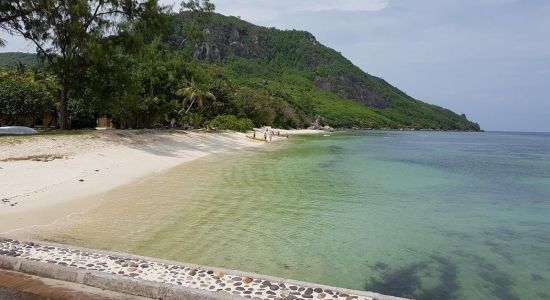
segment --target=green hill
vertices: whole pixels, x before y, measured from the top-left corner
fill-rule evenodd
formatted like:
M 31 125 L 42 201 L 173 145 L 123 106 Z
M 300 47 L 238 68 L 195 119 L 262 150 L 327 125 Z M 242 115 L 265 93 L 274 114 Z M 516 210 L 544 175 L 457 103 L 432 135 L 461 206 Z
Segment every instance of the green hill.
M 307 127 L 319 117 L 322 124 L 338 127 L 379 128 L 405 128 L 447 130 L 480 130 L 479 125 L 447 109 L 414 99 L 382 79 L 366 73 L 336 51 L 321 44 L 308 32 L 292 30 L 286 31 L 257 26 L 236 18 L 213 13 L 204 18 L 197 19 L 192 13 L 182 13 L 172 16 L 174 31 L 157 47 L 153 47 L 140 54 L 107 51 L 94 71 L 88 70 L 81 81 L 86 83 L 76 95 L 84 95 L 81 104 L 74 106 L 73 119 L 93 119 L 95 115 L 105 114 L 112 115 L 123 125 L 131 121 L 133 128 L 147 127 L 154 123 L 164 122 L 167 116 L 173 117 L 180 98 L 176 92 L 182 84 L 187 85 L 194 81 L 209 89 L 217 99 L 196 110 L 203 121 L 212 119 L 219 115 L 228 114 L 250 119 L 255 125 L 266 124 L 283 127 Z M 0 53 L 0 66 L 15 66 L 20 63 L 31 67 L 40 66 L 35 54 L 23 53 Z M 133 96 L 127 99 L 118 94 L 119 89 Z M 115 39 L 107 36 L 106 41 Z M 188 32 L 195 36 L 185 36 Z
M 366 73 L 336 51 L 321 44 L 308 32 L 295 30 L 285 31 L 257 26 L 235 17 L 213 14 L 200 25 L 205 37 L 202 42 L 191 45 L 184 44 L 187 38 L 184 34 L 174 36 L 169 40 L 175 47 L 191 49 L 193 58 L 223 67 L 230 78 L 242 85 L 258 90 L 264 91 L 272 97 L 280 98 L 299 114 L 304 114 L 310 119 L 317 115 L 321 116 L 324 123 L 334 126 L 373 128 L 417 128 L 453 130 L 479 130 L 479 125 L 449 110 L 414 99 L 382 79 Z M 184 27 L 192 18 L 191 13 L 177 14 L 175 28 Z
M 22 64 L 30 67 L 34 67 L 40 64 L 40 62 L 37 57 L 36 54 L 32 53 L 10 52 L 6 52 L 4 53 L 0 53 L 0 66 L 11 67 L 18 66 L 16 65 Z

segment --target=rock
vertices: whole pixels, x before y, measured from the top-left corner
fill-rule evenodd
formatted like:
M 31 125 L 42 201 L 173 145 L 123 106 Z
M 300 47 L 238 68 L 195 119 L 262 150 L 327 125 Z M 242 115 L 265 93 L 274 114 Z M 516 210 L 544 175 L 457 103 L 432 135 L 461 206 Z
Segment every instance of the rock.
M 323 290 L 320 288 L 316 288 L 313 290 L 317 293 L 321 293 Z
M 225 274 L 225 273 L 220 271 L 216 271 L 213 273 L 214 277 L 218 278 L 222 278 Z
M 311 288 L 307 288 L 304 293 L 305 294 L 312 294 L 313 293 L 313 289 Z
M 290 294 L 290 290 L 281 290 L 280 295 L 283 297 L 288 297 Z
M 321 293 L 317 295 L 317 298 L 319 299 L 323 299 L 327 296 L 326 295 L 325 293 Z
M 81 182 L 84 182 L 84 179 L 80 179 L 77 181 Z
M 245 284 L 249 284 L 253 281 L 252 278 L 246 277 L 245 276 L 242 280 Z

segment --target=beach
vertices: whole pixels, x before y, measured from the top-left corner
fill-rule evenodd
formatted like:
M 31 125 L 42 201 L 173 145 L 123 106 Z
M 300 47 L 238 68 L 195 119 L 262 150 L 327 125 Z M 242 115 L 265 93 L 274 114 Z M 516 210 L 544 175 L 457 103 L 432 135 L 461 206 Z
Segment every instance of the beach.
M 547 299 L 549 270 L 541 261 L 548 261 L 548 204 L 550 169 L 550 141 L 545 134 L 351 131 L 344 133 L 299 136 L 292 132 L 290 138 L 273 139 L 276 143 L 252 140 L 243 134 L 165 131 L 155 132 L 114 131 L 107 133 L 98 132 L 99 138 L 76 136 L 46 136 L 23 138 L 31 145 L 71 149 L 61 153 L 51 150 L 48 154 L 61 157 L 48 162 L 28 160 L 32 155 L 35 159 L 48 160 L 41 148 L 22 150 L 31 147 L 15 144 L 1 146 L 4 161 L 8 150 L 27 160 L 0 162 L 1 191 L 23 189 L 26 178 L 12 170 L 20 163 L 30 164 L 36 169 L 24 171 L 38 178 L 30 187 L 37 190 L 39 181 L 54 181 L 43 167 L 60 173 L 65 190 L 54 187 L 38 192 L 36 197 L 50 202 L 26 212 L 25 206 L 1 204 L 3 228 L 19 240 L 44 241 L 168 260 L 256 273 L 327 285 L 420 299 Z M 78 161 L 95 154 L 93 164 L 74 169 Z M 74 200 L 58 200 L 69 195 L 69 188 L 82 197 Z M 17 231 L 6 219 L 23 226 L 44 225 Z M 95 181 L 94 186 L 106 191 L 85 192 L 86 184 Z M 113 171 L 103 166 L 108 164 L 100 154 L 110 156 Z M 100 180 L 94 176 L 114 172 L 108 179 Z M 11 216 L 9 209 L 22 211 Z M 19 202 L 22 196 L 9 201 Z
M 67 135 L 61 134 L 19 137 L 0 137 L 0 233 L 7 233 L 20 228 L 47 224 L 72 213 L 81 212 L 98 205 L 98 195 L 115 188 L 166 170 L 178 165 L 215 153 L 239 150 L 248 147 L 256 147 L 266 144 L 248 139 L 241 133 L 229 132 L 211 133 L 192 131 L 158 131 L 152 130 L 124 131 L 89 131 Z

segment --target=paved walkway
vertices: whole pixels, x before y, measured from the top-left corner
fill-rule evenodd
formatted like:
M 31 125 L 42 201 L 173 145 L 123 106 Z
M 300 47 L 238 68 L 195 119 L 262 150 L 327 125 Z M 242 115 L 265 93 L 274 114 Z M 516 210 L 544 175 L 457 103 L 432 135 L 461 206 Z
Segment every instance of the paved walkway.
M 131 292 L 133 288 L 143 290 L 147 282 L 153 283 L 159 286 L 162 292 L 164 286 L 181 287 L 183 292 L 188 291 L 200 291 L 203 295 L 211 295 L 215 297 L 248 298 L 256 300 L 270 300 L 275 299 L 298 300 L 320 299 L 331 300 L 356 300 L 399 299 L 374 293 L 336 288 L 242 272 L 212 268 L 203 266 L 189 265 L 143 257 L 127 254 L 93 250 L 61 245 L 39 242 L 25 242 L 9 239 L 0 239 L 0 269 L 2 265 L 2 256 L 20 263 L 21 267 L 14 267 L 13 271 L 40 270 L 37 274 L 42 276 L 46 273 L 61 277 L 56 279 L 71 280 L 80 283 L 87 283 L 86 278 L 93 277 L 103 277 L 107 287 L 130 286 L 127 290 L 114 290 L 120 292 Z M 125 282 L 118 285 L 111 283 L 119 280 Z M 148 293 L 136 293 L 139 295 L 151 297 Z M 21 261 L 29 263 L 22 267 Z M 68 273 L 76 273 L 69 277 Z M 15 266 L 12 260 L 11 265 Z

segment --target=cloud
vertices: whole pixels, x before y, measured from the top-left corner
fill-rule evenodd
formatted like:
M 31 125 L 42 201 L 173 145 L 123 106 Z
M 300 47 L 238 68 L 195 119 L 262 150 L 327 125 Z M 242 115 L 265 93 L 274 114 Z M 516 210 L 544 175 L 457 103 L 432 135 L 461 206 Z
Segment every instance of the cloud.
M 327 10 L 344 11 L 378 11 L 383 9 L 387 7 L 389 3 L 389 0 L 333 0 L 331 1 L 327 0 L 315 1 L 307 0 L 305 1 L 301 1 L 299 5 L 295 4 L 296 1 L 286 1 L 290 6 L 291 10 L 298 11 L 323 11 Z
M 242 16 L 252 21 L 261 22 L 277 19 L 283 16 L 300 13 L 327 11 L 352 11 L 356 12 L 375 11 L 379 11 L 389 6 L 390 0 L 298 0 L 280 0 L 276 1 L 268 0 L 216 0 L 215 3 L 219 12 L 226 14 L 237 16 Z

